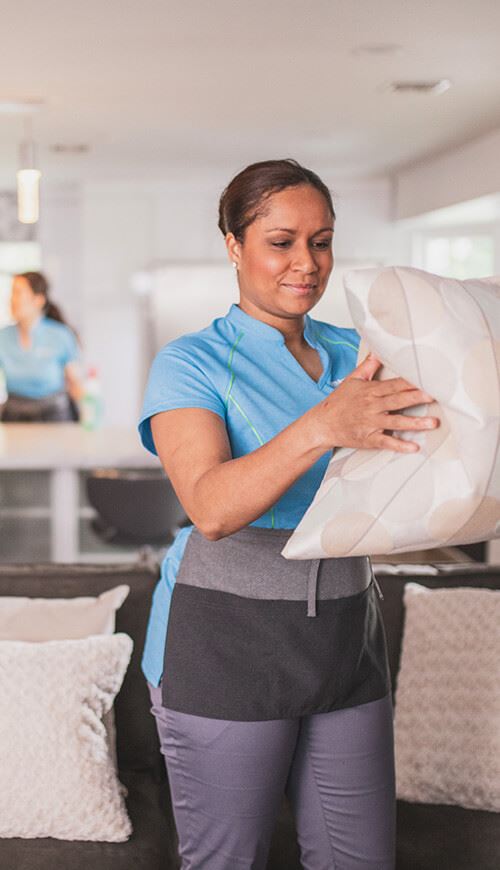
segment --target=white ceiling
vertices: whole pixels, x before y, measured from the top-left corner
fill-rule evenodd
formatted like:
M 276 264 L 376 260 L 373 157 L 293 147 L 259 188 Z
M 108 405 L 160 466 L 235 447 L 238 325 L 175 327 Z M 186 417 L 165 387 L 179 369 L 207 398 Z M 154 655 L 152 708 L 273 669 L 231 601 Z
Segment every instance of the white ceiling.
M 343 176 L 381 173 L 470 139 L 500 125 L 499 0 L 275 0 L 37 0 L 0 0 L 2 35 L 0 55 L 0 99 L 42 98 L 47 104 L 33 119 L 42 166 L 51 177 L 91 177 L 129 173 L 157 173 L 161 167 L 175 168 L 214 166 L 235 169 L 252 160 L 280 156 L 295 156 L 316 168 L 330 167 Z M 440 97 L 391 93 L 385 86 L 395 79 L 429 79 L 449 77 L 455 86 Z M 21 117 L 0 115 L 0 173 L 16 168 L 16 144 L 22 133 Z M 50 143 L 89 143 L 91 152 L 82 156 L 53 155 L 47 150 Z M 397 43 L 402 49 L 394 55 L 353 54 L 355 47 L 367 43 Z

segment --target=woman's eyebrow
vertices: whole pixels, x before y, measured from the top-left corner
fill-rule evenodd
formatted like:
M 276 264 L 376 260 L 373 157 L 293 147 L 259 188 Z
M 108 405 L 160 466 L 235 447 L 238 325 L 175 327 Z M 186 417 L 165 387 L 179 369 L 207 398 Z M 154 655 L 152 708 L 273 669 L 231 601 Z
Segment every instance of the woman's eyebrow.
M 281 227 L 275 227 L 264 231 L 268 233 L 277 231 L 284 232 L 291 234 L 295 234 L 297 231 L 293 229 Z M 313 235 L 316 235 L 326 231 L 333 232 L 335 227 L 329 226 L 328 227 L 324 227 L 316 231 Z

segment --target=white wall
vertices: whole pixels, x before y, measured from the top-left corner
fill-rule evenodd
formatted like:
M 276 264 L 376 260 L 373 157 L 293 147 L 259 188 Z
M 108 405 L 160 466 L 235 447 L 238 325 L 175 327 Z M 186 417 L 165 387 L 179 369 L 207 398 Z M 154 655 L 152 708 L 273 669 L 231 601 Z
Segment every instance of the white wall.
M 44 189 L 39 230 L 39 236 L 42 252 L 42 268 L 50 278 L 51 292 L 56 302 L 60 304 L 64 315 L 69 323 L 80 329 L 82 325 L 83 312 L 82 279 L 82 255 L 81 196 L 79 186 L 72 184 L 53 188 Z
M 158 183 L 146 182 L 118 182 L 86 185 L 82 190 L 84 335 L 87 356 L 99 369 L 106 402 L 106 420 L 110 423 L 134 424 L 137 417 L 145 378 L 144 364 L 145 348 L 144 321 L 141 311 L 141 300 L 132 290 L 132 275 L 161 261 L 212 259 L 219 252 L 213 214 L 214 197 L 207 190 L 207 182 L 196 185 L 192 178 L 187 183 L 173 178 Z
M 437 156 L 423 161 L 398 172 L 395 177 L 396 183 L 395 214 L 396 218 L 407 218 L 449 206 L 500 192 L 500 128 L 487 135 Z

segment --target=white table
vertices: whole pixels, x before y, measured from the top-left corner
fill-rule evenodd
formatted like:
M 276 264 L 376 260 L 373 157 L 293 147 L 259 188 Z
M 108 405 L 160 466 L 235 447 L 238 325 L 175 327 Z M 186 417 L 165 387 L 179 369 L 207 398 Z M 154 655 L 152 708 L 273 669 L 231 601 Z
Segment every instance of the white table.
M 51 559 L 57 562 L 75 562 L 78 555 L 78 531 L 79 471 L 100 468 L 159 468 L 159 461 L 141 446 L 137 432 L 134 428 L 116 427 L 101 428 L 95 431 L 86 431 L 77 423 L 46 423 L 42 424 L 0 423 L 0 471 L 28 471 L 41 470 L 50 472 Z

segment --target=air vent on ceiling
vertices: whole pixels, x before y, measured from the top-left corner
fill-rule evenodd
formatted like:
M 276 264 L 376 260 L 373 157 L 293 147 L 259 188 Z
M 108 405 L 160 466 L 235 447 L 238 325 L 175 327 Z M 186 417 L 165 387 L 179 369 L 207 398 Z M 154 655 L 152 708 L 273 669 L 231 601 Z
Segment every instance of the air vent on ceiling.
M 88 153 L 90 149 L 89 145 L 85 143 L 68 144 L 60 143 L 56 143 L 52 145 L 51 144 L 50 149 L 52 152 L 64 154 L 81 154 Z
M 439 79 L 441 80 L 423 81 L 400 81 L 392 82 L 390 86 L 391 90 L 395 92 L 402 93 L 439 94 L 443 93 L 451 87 L 451 81 L 448 79 Z
M 393 55 L 402 51 L 402 46 L 395 43 L 365 43 L 353 47 L 352 54 L 357 55 L 370 55 L 374 56 Z

